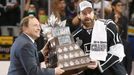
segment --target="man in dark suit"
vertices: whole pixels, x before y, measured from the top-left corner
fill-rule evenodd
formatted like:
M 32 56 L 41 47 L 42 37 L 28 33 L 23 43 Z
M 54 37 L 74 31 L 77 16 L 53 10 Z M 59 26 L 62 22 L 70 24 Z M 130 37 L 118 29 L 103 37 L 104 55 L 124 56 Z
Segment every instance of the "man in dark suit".
M 44 60 L 42 60 L 40 60 L 41 56 L 42 58 L 43 59 L 43 55 L 41 51 L 39 56 L 38 57 L 37 47 L 34 40 L 38 38 L 40 35 L 40 31 L 41 31 L 39 22 L 36 18 L 32 16 L 29 16 L 22 19 L 21 24 L 21 33 L 15 41 L 11 48 L 10 59 L 10 65 L 8 73 L 8 75 L 59 75 L 63 73 L 65 71 L 59 68 L 61 67 L 56 67 L 55 69 L 49 68 L 40 68 L 40 62 Z

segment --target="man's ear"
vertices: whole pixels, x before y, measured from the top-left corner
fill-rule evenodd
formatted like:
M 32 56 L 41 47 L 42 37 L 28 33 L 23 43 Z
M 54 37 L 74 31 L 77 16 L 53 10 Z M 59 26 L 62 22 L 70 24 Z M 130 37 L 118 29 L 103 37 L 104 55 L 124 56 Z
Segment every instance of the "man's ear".
M 80 20 L 83 16 L 81 11 L 79 14 L 79 18 Z
M 115 8 L 115 6 L 112 6 L 112 10 L 116 9 Z

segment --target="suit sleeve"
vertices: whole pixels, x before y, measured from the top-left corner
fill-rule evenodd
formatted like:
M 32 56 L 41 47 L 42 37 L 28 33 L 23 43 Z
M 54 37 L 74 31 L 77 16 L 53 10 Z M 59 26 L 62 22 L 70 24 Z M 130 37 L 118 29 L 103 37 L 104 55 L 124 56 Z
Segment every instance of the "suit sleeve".
M 55 73 L 54 69 L 48 68 L 43 68 L 41 69 L 39 65 L 37 63 L 37 59 L 35 55 L 35 53 L 36 49 L 35 51 L 33 47 L 31 44 L 28 44 L 24 45 L 24 46 L 20 51 L 18 55 L 19 55 L 20 63 L 21 61 L 22 65 L 24 68 L 27 74 L 28 75 L 55 75 Z
M 108 42 L 107 40 L 108 44 L 108 54 L 106 58 L 106 61 L 102 61 L 98 62 L 99 66 L 99 70 L 102 72 L 103 72 L 109 68 L 110 67 L 117 63 L 120 63 L 123 59 L 125 55 L 124 52 L 124 48 L 122 44 L 121 40 L 116 27 L 114 23 L 111 21 L 110 20 L 107 26 L 107 34 Z
M 40 63 L 44 61 L 44 57 L 42 53 L 41 52 L 41 51 L 38 52 L 39 60 Z

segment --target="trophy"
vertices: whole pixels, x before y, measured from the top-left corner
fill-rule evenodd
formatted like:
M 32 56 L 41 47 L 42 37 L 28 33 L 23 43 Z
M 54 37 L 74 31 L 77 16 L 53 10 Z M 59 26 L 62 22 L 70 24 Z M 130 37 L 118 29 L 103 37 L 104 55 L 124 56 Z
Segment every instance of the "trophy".
M 50 38 L 54 38 L 49 41 L 49 49 L 50 49 L 46 54 L 48 58 L 46 63 L 45 63 L 47 67 L 49 67 L 53 68 L 57 66 L 58 65 L 63 69 L 66 71 L 82 68 L 87 66 L 87 65 L 90 61 L 89 55 L 86 55 L 80 47 L 75 43 L 71 34 L 70 31 L 69 27 L 65 26 L 66 22 L 67 21 L 57 21 L 57 19 L 53 14 L 49 17 L 48 21 L 48 25 L 47 23 L 45 27 L 42 26 L 43 32 L 43 34 L 47 36 L 48 40 Z

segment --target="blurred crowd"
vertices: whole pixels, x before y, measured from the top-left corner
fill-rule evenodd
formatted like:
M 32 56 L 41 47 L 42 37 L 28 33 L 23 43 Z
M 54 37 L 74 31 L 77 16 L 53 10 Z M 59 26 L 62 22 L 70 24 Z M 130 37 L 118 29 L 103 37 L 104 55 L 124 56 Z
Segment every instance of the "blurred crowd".
M 55 2 L 52 0 L 0 0 L 0 25 L 5 26 L 15 26 L 19 24 L 21 18 L 30 14 L 32 14 L 36 16 L 39 20 L 40 22 L 44 24 L 46 21 L 48 17 L 51 13 L 51 11 L 56 11 L 60 11 L 63 16 L 64 14 L 66 18 L 74 18 L 77 14 L 79 11 L 78 6 L 77 8 L 77 3 L 82 0 L 65 0 L 65 2 L 59 2 L 61 3 L 57 2 L 62 0 L 55 0 Z M 134 1 L 132 0 L 121 0 L 122 2 L 122 4 L 116 5 L 120 8 L 119 9 L 114 7 L 116 6 L 111 2 L 115 0 L 87 0 L 93 2 L 94 6 L 95 13 L 97 18 L 109 18 L 109 16 L 113 14 L 113 10 L 116 9 L 118 10 L 116 11 L 122 12 L 123 15 L 127 16 L 126 18 L 128 19 L 129 25 L 133 25 L 134 15 L 134 5 L 133 7 Z M 116 20 L 120 17 L 118 16 L 117 15 L 115 20 L 118 21 Z M 57 12 L 55 12 L 56 15 Z M 52 3 L 53 1 L 53 5 Z M 61 8 L 58 8 L 59 7 Z M 123 9 L 120 9 L 121 8 Z
M 20 4 L 20 0 L 0 0 L 0 25 L 11 25 L 15 26 L 16 24 L 20 22 L 20 6 L 19 8 Z

